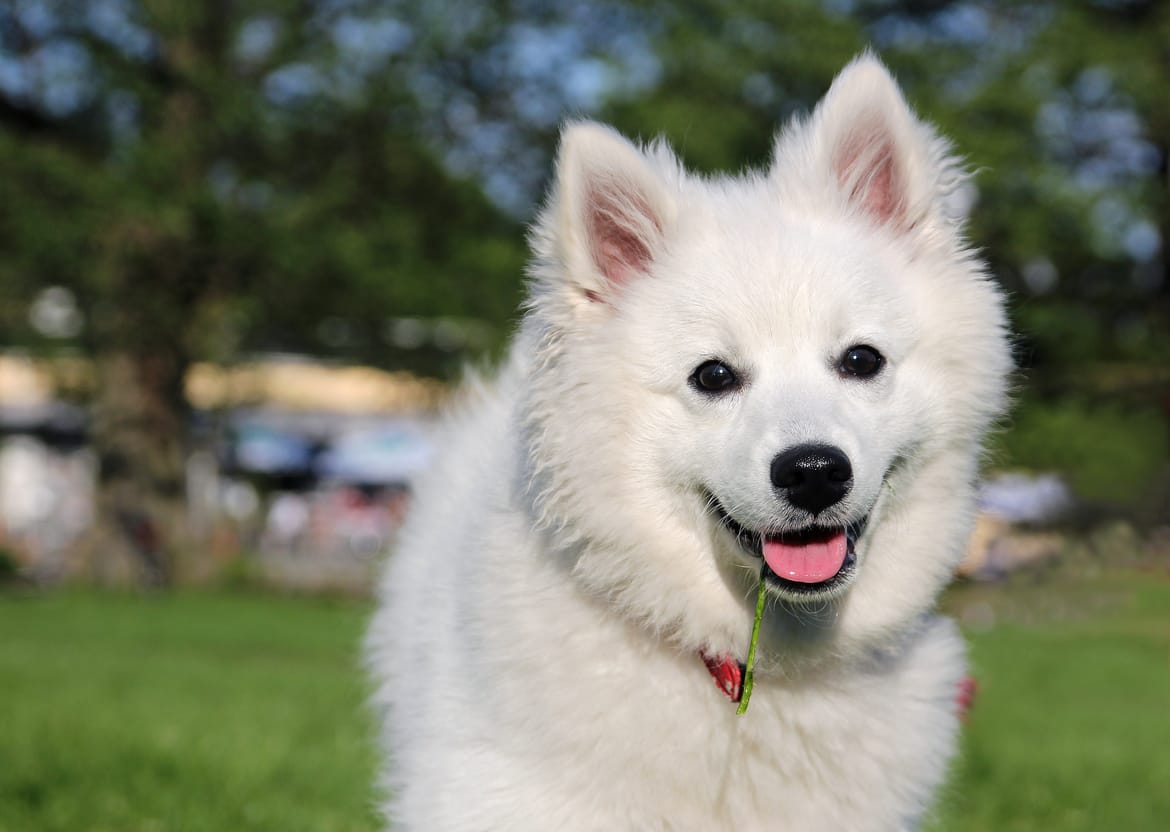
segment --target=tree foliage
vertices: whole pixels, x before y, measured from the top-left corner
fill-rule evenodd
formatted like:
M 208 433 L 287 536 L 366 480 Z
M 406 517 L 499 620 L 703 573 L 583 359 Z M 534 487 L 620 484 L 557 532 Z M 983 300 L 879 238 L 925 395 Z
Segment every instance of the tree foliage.
M 0 223 L 0 241 L 12 255 L 0 261 L 0 288 L 10 297 L 7 339 L 31 336 L 20 315 L 34 289 L 51 282 L 73 289 L 86 316 L 85 349 L 128 348 L 133 350 L 178 349 L 186 355 L 229 357 L 241 348 L 294 348 L 342 352 L 438 371 L 440 356 L 422 349 L 399 354 L 383 331 L 386 318 L 447 316 L 503 322 L 514 308 L 522 256 L 515 224 L 488 201 L 476 184 L 449 174 L 412 128 L 415 112 L 400 76 L 390 69 L 402 44 L 380 43 L 363 57 L 363 9 L 355 3 L 118 1 L 92 3 L 18 3 L 0 19 L 8 65 L 27 80 L 7 86 L 0 98 L 0 172 L 7 203 L 18 207 Z
M 103 476 L 103 514 L 114 532 L 103 545 L 124 541 L 155 569 L 165 561 L 168 532 L 178 526 L 188 423 L 182 387 L 187 368 L 195 358 L 230 360 L 246 349 L 309 349 L 441 372 L 469 333 L 479 349 L 492 344 L 517 303 L 522 257 L 517 225 L 489 202 L 478 185 L 449 174 L 410 126 L 415 111 L 393 66 L 397 45 L 384 43 L 364 57 L 358 4 L 151 0 L 17 3 L 0 10 L 5 82 L 0 94 L 0 196 L 8 209 L 0 217 L 0 281 L 7 343 L 38 342 L 24 315 L 36 292 L 47 284 L 69 289 L 85 319 L 71 343 L 93 359 L 97 374 L 92 432 Z M 418 337 L 404 350 L 392 321 L 450 318 L 446 339 Z M 467 326 L 482 318 L 495 326 Z

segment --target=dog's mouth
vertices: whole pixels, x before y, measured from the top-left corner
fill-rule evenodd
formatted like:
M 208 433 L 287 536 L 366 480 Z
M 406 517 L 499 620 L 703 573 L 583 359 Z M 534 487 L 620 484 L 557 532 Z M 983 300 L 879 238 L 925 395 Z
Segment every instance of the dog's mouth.
M 770 586 L 781 595 L 795 598 L 810 599 L 838 594 L 851 582 L 857 567 L 855 545 L 864 530 L 869 515 L 842 526 L 811 525 L 803 528 L 776 533 L 751 531 L 732 518 L 717 500 L 712 499 L 711 504 L 722 525 L 732 534 L 743 549 L 764 561 L 764 575 Z

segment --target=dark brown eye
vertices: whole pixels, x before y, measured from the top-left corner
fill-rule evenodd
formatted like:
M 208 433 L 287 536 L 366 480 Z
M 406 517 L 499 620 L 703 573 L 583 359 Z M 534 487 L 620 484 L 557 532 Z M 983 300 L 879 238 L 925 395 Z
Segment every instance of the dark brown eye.
M 862 379 L 868 379 L 878 375 L 884 364 L 884 357 L 875 349 L 867 345 L 856 345 L 849 348 L 843 353 L 838 366 L 839 371 L 842 375 Z
M 716 360 L 710 360 L 698 366 L 693 373 L 690 379 L 692 386 L 704 393 L 718 394 L 731 391 L 739 386 L 739 380 L 735 372 L 723 362 Z

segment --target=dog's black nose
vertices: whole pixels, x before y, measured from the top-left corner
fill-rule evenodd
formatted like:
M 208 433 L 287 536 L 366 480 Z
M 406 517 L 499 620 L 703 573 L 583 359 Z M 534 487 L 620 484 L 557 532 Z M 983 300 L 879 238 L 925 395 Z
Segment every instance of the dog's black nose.
M 832 446 L 811 444 L 797 446 L 778 454 L 772 461 L 770 471 L 771 480 L 775 488 L 786 495 L 789 502 L 815 515 L 841 500 L 850 490 L 852 483 L 852 471 L 849 459 L 840 449 Z

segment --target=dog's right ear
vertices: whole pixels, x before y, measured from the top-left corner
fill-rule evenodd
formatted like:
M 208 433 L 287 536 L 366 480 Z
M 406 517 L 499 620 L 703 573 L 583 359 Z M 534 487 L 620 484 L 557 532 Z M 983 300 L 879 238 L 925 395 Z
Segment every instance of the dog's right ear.
M 570 123 L 563 131 L 556 166 L 556 181 L 550 207 L 555 251 L 576 288 L 590 301 L 608 303 L 616 290 L 635 277 L 647 274 L 662 248 L 666 229 L 673 219 L 674 204 L 661 171 L 664 164 L 678 166 L 665 148 L 655 148 L 649 156 L 610 127 L 591 122 Z

